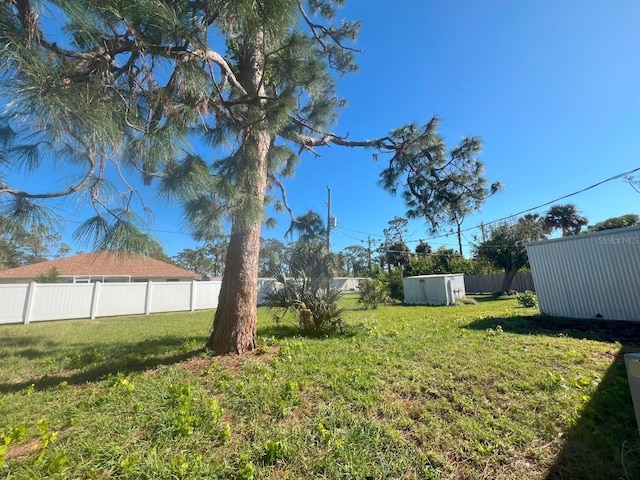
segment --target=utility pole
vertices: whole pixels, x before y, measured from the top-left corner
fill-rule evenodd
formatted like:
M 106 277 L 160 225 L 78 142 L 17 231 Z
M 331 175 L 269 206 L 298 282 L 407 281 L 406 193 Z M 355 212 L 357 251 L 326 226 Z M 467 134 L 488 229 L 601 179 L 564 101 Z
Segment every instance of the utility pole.
M 371 238 L 372 237 L 368 236 L 368 269 L 370 273 L 372 269 L 371 258 L 372 251 L 371 250 Z
M 331 249 L 330 239 L 331 225 L 331 189 L 328 185 L 327 188 L 328 193 L 327 210 L 327 249 L 330 253 Z

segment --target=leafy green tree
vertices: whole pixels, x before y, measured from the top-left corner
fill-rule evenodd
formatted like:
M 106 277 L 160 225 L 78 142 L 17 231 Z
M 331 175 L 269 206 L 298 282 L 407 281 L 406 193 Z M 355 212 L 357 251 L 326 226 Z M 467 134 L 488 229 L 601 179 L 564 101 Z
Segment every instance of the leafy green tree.
M 290 245 L 287 252 L 287 265 L 290 276 L 296 276 L 302 273 L 307 277 L 326 286 L 334 276 L 338 268 L 337 255 L 329 252 L 325 241 L 321 239 L 314 239 L 316 240 L 300 241 L 296 242 Z
M 188 248 L 181 251 L 174 257 L 175 261 L 178 265 L 188 269 L 201 276 L 202 279 L 207 280 L 221 275 L 224 267 L 224 263 L 228 244 L 228 239 L 223 236 L 219 236 L 214 239 L 207 242 L 203 246 L 192 249 Z
M 341 253 L 347 274 L 355 277 L 364 276 L 369 272 L 369 252 L 367 248 L 360 245 L 352 245 L 344 248 Z
M 261 240 L 261 245 L 259 261 L 259 276 L 266 277 L 275 277 L 283 271 L 284 263 L 286 256 L 286 248 L 285 244 L 276 239 L 270 238 Z
M 395 242 L 387 245 L 386 252 L 386 260 L 388 267 L 394 266 L 398 268 L 403 268 L 410 264 L 410 259 L 411 253 L 409 248 L 404 242 L 400 241 Z
M 392 266 L 403 268 L 410 263 L 411 255 L 410 250 L 404 241 L 404 237 L 407 233 L 408 221 L 406 218 L 396 216 L 388 222 L 388 228 L 382 230 L 385 238 L 382 248 L 384 258 L 384 262 L 387 266 L 389 274 L 391 271 Z
M 543 226 L 546 233 L 550 233 L 556 230 L 561 230 L 563 237 L 579 233 L 582 227 L 588 225 L 588 219 L 582 216 L 574 204 L 566 204 L 564 205 L 554 205 L 545 213 L 542 219 Z
M 48 272 L 37 275 L 35 279 L 36 283 L 57 283 L 59 278 L 60 274 L 56 267 L 51 267 Z
M 621 228 L 632 226 L 640 225 L 640 216 L 636 214 L 627 214 L 622 216 L 616 217 L 612 217 L 588 227 L 586 231 L 598 231 L 610 229 Z
M 150 252 L 149 221 L 141 213 L 150 211 L 131 176 L 138 173 L 147 185 L 155 180 L 159 194 L 184 207 L 186 224 L 197 239 L 205 240 L 230 222 L 230 241 L 218 306 L 207 346 L 217 353 L 242 353 L 256 348 L 257 288 L 261 226 L 265 220 L 265 205 L 287 206 L 282 179 L 293 175 L 300 151 L 315 153 L 319 147 L 330 145 L 366 148 L 390 157 L 391 165 L 427 158 L 432 153 L 422 147 L 431 137 L 431 127 L 411 125 L 396 129 L 386 136 L 361 142 L 330 132 L 345 102 L 336 95 L 335 78 L 356 70 L 354 42 L 360 24 L 338 19 L 336 7 L 343 1 L 323 0 L 81 0 L 47 1 L 15 0 L 0 2 L 0 79 L 3 86 L 0 100 L 7 108 L 0 124 L 1 166 L 11 171 L 24 166 L 28 173 L 55 162 L 75 170 L 76 176 L 57 191 L 28 191 L 11 186 L 8 178 L 0 172 L 0 213 L 28 230 L 37 225 L 53 226 L 55 215 L 48 200 L 75 195 L 92 204 L 96 214 L 77 229 L 76 240 L 90 242 L 94 248 Z M 195 153 L 194 140 L 208 145 L 207 159 Z
M 0 268 L 11 268 L 23 265 L 43 262 L 55 258 L 59 258 L 68 254 L 71 248 L 65 243 L 61 242 L 61 236 L 57 233 L 53 233 L 40 226 L 38 226 L 29 231 L 18 228 L 5 230 L 0 236 Z M 0 227 L 4 225 L 0 217 Z
M 482 149 L 482 142 L 477 137 L 467 137 L 448 153 L 443 138 L 438 134 L 439 120 L 435 117 L 422 128 L 412 125 L 395 131 L 395 135 L 403 137 L 405 144 L 402 153 L 392 157 L 387 167 L 382 171 L 379 183 L 386 190 L 395 195 L 400 191 L 407 207 L 406 217 L 411 218 L 424 218 L 430 226 L 431 233 L 437 232 L 442 226 L 456 224 L 460 251 L 462 255 L 461 226 L 465 217 L 479 209 L 487 198 L 503 188 L 498 182 L 489 185 L 484 175 L 484 163 L 477 158 Z
M 441 274 L 448 273 L 458 273 L 452 271 L 452 260 L 463 258 L 455 249 L 442 246 L 432 253 L 432 257 L 434 261 L 435 273 Z
M 24 263 L 22 253 L 15 243 L 12 240 L 10 236 L 0 234 L 0 270 L 18 267 Z
M 545 235 L 542 225 L 535 217 L 524 217 L 513 223 L 503 222 L 490 228 L 489 238 L 475 247 L 475 259 L 486 261 L 503 270 L 505 274 L 501 289 L 509 292 L 515 274 L 522 268 L 529 266 L 529 262 L 525 246 L 529 242 L 544 239 Z
M 426 242 L 420 239 L 415 249 L 415 253 L 420 256 L 420 255 L 424 256 L 429 255 L 432 253 L 432 247 Z

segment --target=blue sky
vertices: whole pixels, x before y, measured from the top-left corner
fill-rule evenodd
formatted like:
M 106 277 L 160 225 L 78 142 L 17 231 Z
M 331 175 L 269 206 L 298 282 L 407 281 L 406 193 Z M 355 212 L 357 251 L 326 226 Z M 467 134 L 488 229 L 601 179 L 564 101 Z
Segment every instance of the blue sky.
M 587 0 L 485 1 L 440 1 L 406 0 L 394 2 L 351 1 L 343 13 L 349 18 L 361 18 L 363 25 L 357 46 L 363 50 L 359 60 L 360 72 L 341 81 L 340 92 L 350 102 L 335 130 L 354 139 L 382 135 L 390 129 L 408 122 L 425 122 L 434 114 L 441 118 L 441 132 L 451 147 L 466 135 L 480 136 L 484 143 L 483 159 L 489 181 L 500 181 L 506 189 L 488 200 L 480 213 L 465 220 L 464 228 L 515 214 L 573 192 L 617 174 L 640 167 L 640 2 L 629 0 L 609 2 Z M 364 241 L 369 234 L 377 240 L 391 218 L 405 215 L 402 199 L 392 197 L 375 185 L 385 161 L 373 163 L 369 152 L 334 148 L 324 149 L 320 159 L 306 158 L 289 187 L 289 199 L 299 213 L 308 208 L 325 213 L 326 186 L 332 187 L 332 210 L 338 220 L 338 229 L 332 233 L 332 247 L 336 250 Z M 640 213 L 640 195 L 620 179 L 560 202 L 574 202 L 592 222 L 628 213 Z M 429 238 L 425 222 L 411 221 L 409 239 Z M 456 246 L 455 236 L 430 240 L 433 245 Z M 469 243 L 477 230 L 465 233 Z
M 334 131 L 355 140 L 385 135 L 390 129 L 412 122 L 424 123 L 434 115 L 441 117 L 441 133 L 451 148 L 465 136 L 481 136 L 485 146 L 481 156 L 489 182 L 500 181 L 506 189 L 488 200 L 481 212 L 464 220 L 464 229 L 506 217 L 579 190 L 620 173 L 640 167 L 640 1 L 564 0 L 455 0 L 404 0 L 397 2 L 350 0 L 340 16 L 363 21 L 357 47 L 363 51 L 358 58 L 361 71 L 343 78 L 338 85 L 340 95 L 349 101 Z M 293 180 L 286 182 L 289 203 L 299 215 L 311 209 L 326 215 L 327 185 L 332 188 L 332 213 L 337 217 L 338 228 L 332 232 L 332 250 L 338 251 L 349 245 L 364 245 L 368 237 L 378 242 L 389 220 L 406 212 L 401 198 L 391 196 L 376 185 L 385 163 L 384 157 L 373 163 L 371 151 L 335 147 L 320 149 L 321 157 L 304 156 Z M 559 202 L 575 204 L 592 223 L 614 216 L 640 212 L 640 195 L 620 179 Z M 152 232 L 170 256 L 198 244 L 182 231 L 179 212 L 168 204 L 150 202 L 156 213 Z M 430 240 L 426 224 L 418 220 L 410 222 L 408 244 L 413 249 L 420 238 L 436 246 L 456 247 L 455 235 Z M 278 215 L 279 227 L 264 231 L 263 236 L 282 240 L 289 223 L 287 215 Z M 63 232 L 63 240 L 72 245 L 72 251 L 87 250 L 86 246 L 74 246 L 70 234 L 73 222 Z M 465 232 L 466 255 L 476 230 Z M 73 217 L 74 211 L 68 204 L 60 207 L 63 214 Z M 30 185 L 45 184 L 49 181 L 42 177 L 29 180 Z

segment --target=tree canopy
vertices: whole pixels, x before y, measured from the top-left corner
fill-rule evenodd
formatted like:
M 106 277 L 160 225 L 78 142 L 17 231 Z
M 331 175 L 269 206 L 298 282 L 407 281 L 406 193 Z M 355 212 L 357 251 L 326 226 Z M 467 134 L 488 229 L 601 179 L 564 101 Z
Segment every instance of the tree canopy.
M 490 228 L 489 238 L 475 247 L 475 257 L 479 260 L 488 261 L 496 267 L 504 270 L 505 275 L 502 287 L 502 291 L 509 291 L 515 274 L 522 268 L 529 265 L 528 255 L 525 248 L 527 243 L 545 238 L 544 231 L 538 216 L 534 214 L 525 216 L 512 223 L 502 222 Z
M 587 231 L 598 231 L 640 225 L 640 216 L 636 214 L 628 214 L 617 217 L 612 217 L 597 223 L 593 225 L 588 227 Z
M 543 226 L 546 233 L 550 233 L 556 230 L 560 230 L 563 236 L 573 235 L 579 233 L 582 227 L 588 225 L 588 219 L 582 215 L 575 205 L 571 204 L 557 205 L 551 206 L 547 212 L 543 215 L 542 222 Z
M 439 147 L 434 135 L 436 121 L 397 128 L 384 137 L 356 141 L 331 131 L 345 102 L 338 97 L 335 80 L 356 70 L 354 42 L 360 23 L 336 19 L 342 0 L 55 0 L 47 1 L 15 0 L 0 3 L 0 100 L 6 105 L 0 121 L 0 211 L 5 231 L 16 225 L 53 227 L 57 217 L 48 200 L 74 195 L 92 206 L 94 214 L 80 225 L 74 238 L 90 243 L 94 248 L 149 252 L 154 243 L 148 234 L 150 209 L 132 179 L 136 175 L 155 187 L 158 195 L 183 206 L 186 224 L 196 239 L 211 239 L 227 221 L 230 225 L 230 239 L 219 302 L 208 347 L 218 353 L 242 353 L 256 347 L 257 287 L 261 227 L 266 221 L 265 204 L 289 211 L 282 180 L 292 176 L 301 153 L 317 154 L 316 148 L 329 145 L 368 148 L 389 158 L 389 166 L 412 164 L 429 165 Z M 54 189 L 28 191 L 10 183 L 7 173 L 22 168 L 27 173 L 57 165 L 76 170 L 70 181 Z M 463 144 L 451 160 L 466 162 L 474 143 Z M 435 213 L 441 204 L 439 195 L 425 196 Z M 195 140 L 209 147 L 204 152 L 193 147 Z M 448 163 L 433 166 L 440 173 Z
M 444 225 L 455 225 L 457 229 L 460 253 L 462 255 L 461 226 L 465 217 L 479 209 L 487 198 L 503 188 L 498 181 L 490 185 L 484 175 L 484 163 L 477 158 L 482 150 L 482 141 L 476 137 L 466 137 L 448 153 L 444 140 L 438 133 L 439 119 L 434 117 L 423 127 L 412 125 L 406 126 L 393 132 L 394 136 L 403 139 L 403 147 L 390 160 L 387 167 L 381 172 L 379 184 L 386 190 L 394 194 L 400 192 L 407 206 L 406 217 L 411 218 L 424 218 L 430 227 L 431 233 L 435 233 Z

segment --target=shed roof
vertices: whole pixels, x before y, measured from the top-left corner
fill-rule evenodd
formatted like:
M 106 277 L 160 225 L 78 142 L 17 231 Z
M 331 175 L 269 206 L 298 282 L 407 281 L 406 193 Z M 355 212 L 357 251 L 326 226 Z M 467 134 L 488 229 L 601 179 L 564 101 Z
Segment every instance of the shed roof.
M 539 240 L 527 243 L 526 246 L 547 245 L 551 242 L 555 243 L 564 242 L 572 242 L 597 239 L 598 238 L 610 236 L 619 236 L 619 234 L 640 234 L 640 225 L 601 230 L 590 232 L 583 232 L 579 234 L 562 237 Z M 634 244 L 638 244 L 639 240 L 634 240 L 635 237 L 629 237 L 629 240 Z
M 0 278 L 34 278 L 41 274 L 47 274 L 54 266 L 61 276 L 125 276 L 151 278 L 163 277 L 198 278 L 196 274 L 190 271 L 150 257 L 128 252 L 101 251 L 81 254 L 73 256 L 4 270 L 0 270 Z

